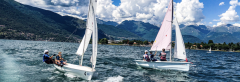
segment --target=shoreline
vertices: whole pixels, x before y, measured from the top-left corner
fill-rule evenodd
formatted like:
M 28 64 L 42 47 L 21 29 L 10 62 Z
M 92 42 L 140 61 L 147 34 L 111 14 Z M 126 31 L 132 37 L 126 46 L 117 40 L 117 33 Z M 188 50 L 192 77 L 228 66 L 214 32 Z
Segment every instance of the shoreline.
M 121 44 L 117 44 L 111 43 L 106 45 L 114 45 L 127 46 L 133 46 L 146 47 L 152 47 L 149 45 L 133 45 Z M 221 50 L 211 50 L 213 51 L 217 51 L 226 52 L 231 52 L 229 51 Z M 190 49 L 193 50 L 203 50 L 208 51 L 210 49 Z M 240 50 L 238 50 L 236 51 L 230 51 L 232 52 L 240 52 Z M 187 47 L 186 49 L 188 49 Z
M 213 51 L 218 51 L 227 52 L 231 52 L 224 50 L 210 50 Z M 191 49 L 194 50 L 204 50 L 208 51 L 210 49 Z M 232 52 L 240 52 L 240 50 L 238 50 L 236 51 L 230 51 Z

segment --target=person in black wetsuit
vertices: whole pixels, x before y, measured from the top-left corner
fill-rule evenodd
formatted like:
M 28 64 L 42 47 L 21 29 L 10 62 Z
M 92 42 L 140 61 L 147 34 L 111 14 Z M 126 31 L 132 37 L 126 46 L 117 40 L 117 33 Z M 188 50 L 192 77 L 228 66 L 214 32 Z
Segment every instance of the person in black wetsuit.
M 158 60 L 153 57 L 156 55 L 157 52 L 155 52 L 155 54 L 152 54 L 152 52 L 150 52 L 150 60 L 152 61 L 156 61 Z
M 50 51 L 46 50 L 44 52 L 43 58 L 43 62 L 47 63 L 48 64 L 54 64 L 54 62 L 52 58 L 53 56 L 50 57 L 48 54 L 49 52 Z

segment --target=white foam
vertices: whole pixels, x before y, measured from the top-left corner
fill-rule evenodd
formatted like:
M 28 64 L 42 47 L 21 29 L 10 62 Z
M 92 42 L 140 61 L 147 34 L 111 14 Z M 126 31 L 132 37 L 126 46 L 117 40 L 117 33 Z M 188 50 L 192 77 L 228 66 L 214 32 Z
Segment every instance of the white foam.
M 123 77 L 121 76 L 117 76 L 119 77 L 110 77 L 105 81 L 103 82 L 122 82 L 123 81 Z
M 72 78 L 77 77 L 75 75 L 68 73 L 63 74 L 68 77 Z

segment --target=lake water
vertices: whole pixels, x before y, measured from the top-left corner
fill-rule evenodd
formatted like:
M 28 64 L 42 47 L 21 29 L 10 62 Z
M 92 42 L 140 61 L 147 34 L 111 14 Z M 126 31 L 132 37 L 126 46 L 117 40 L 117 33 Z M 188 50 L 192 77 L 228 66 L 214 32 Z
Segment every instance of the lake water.
M 142 59 L 143 52 L 151 47 L 122 46 L 112 45 L 98 45 L 98 55 L 97 60 L 96 71 L 91 81 L 104 81 L 108 82 L 111 81 L 115 82 L 120 81 L 129 82 L 127 81 L 140 82 L 144 82 L 175 81 L 213 81 L 217 82 L 222 81 L 240 81 L 240 53 L 230 52 L 219 52 L 205 53 L 208 51 L 198 50 L 186 50 L 187 54 L 188 60 L 193 63 L 188 72 L 184 72 L 167 70 L 163 70 L 145 69 L 137 66 L 133 60 L 138 59 Z M 55 69 L 53 65 L 48 65 L 42 62 L 42 58 L 43 52 L 46 49 L 50 51 L 49 55 L 57 54 L 60 50 L 63 54 L 63 57 L 70 63 L 78 64 L 78 57 L 75 53 L 79 45 L 78 43 L 51 42 L 37 41 L 6 40 L 0 40 L 0 82 L 37 82 L 68 81 L 87 81 L 80 78 L 77 78 L 71 74 L 63 73 Z M 91 53 L 91 44 L 85 53 L 83 65 L 87 66 L 91 66 L 91 63 L 89 61 Z

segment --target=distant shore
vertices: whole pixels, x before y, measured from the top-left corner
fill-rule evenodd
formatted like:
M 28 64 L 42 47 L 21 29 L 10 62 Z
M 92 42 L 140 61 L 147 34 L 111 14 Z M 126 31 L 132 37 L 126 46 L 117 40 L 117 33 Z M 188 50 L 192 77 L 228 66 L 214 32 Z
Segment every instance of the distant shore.
M 135 45 L 121 44 L 117 44 L 111 43 L 106 45 L 116 45 L 129 46 L 134 46 L 147 47 L 151 47 L 151 45 Z M 210 49 L 190 49 L 193 50 L 203 50 L 208 51 Z M 227 52 L 231 52 L 224 50 L 211 50 L 214 51 L 218 51 Z M 230 51 L 232 52 L 240 52 L 240 50 L 238 50 L 236 51 Z M 187 47 L 186 49 L 188 49 Z
M 222 50 L 210 50 L 213 51 L 219 51 L 226 52 L 230 52 L 230 51 Z M 204 50 L 208 51 L 210 49 L 191 49 L 194 50 Z M 235 51 L 231 51 L 231 52 L 240 52 L 239 50 Z

